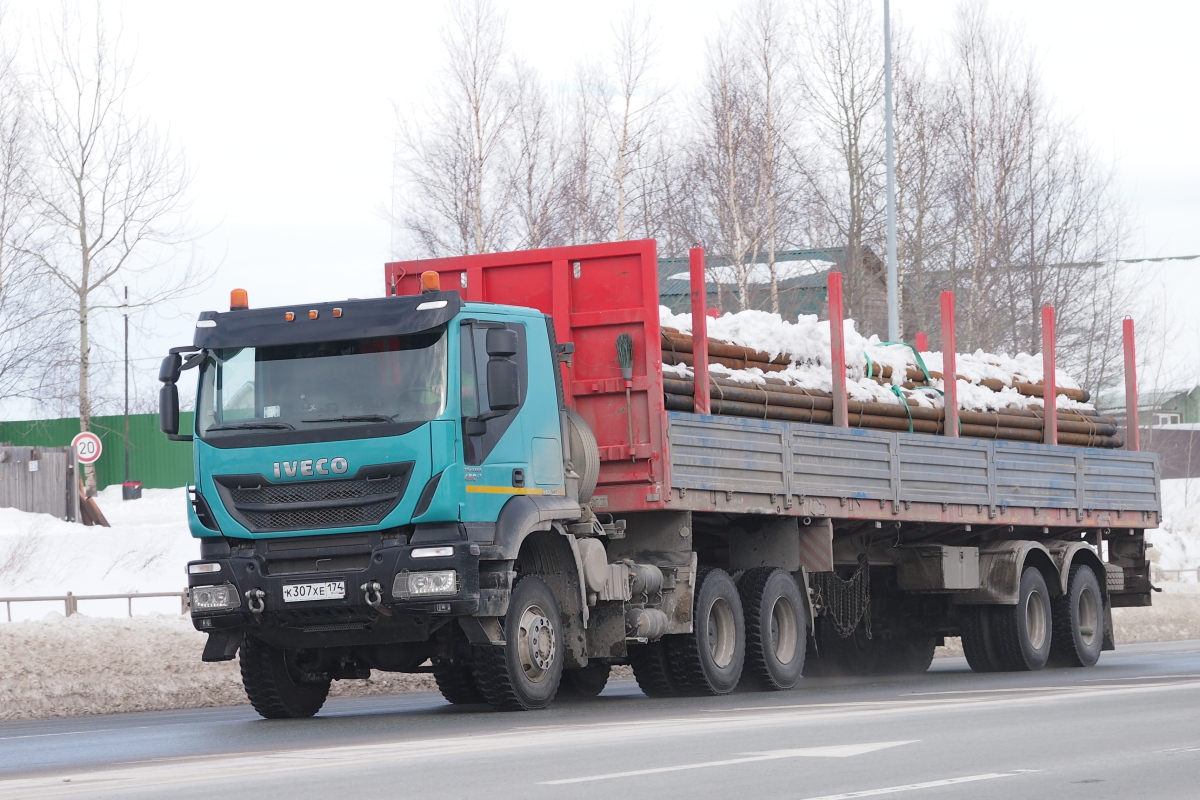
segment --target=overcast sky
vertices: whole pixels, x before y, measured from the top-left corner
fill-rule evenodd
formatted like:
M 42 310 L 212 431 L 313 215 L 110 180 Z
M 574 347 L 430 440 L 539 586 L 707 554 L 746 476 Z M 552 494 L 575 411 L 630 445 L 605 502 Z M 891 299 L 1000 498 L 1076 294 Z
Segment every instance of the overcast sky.
M 382 295 L 382 264 L 390 255 L 391 232 L 382 215 L 391 195 L 395 106 L 409 111 L 423 103 L 442 56 L 438 32 L 444 20 L 440 2 L 267 3 L 245 2 L 166 3 L 159 0 L 110 0 L 101 4 L 136 48 L 137 105 L 183 148 L 195 172 L 191 206 L 196 228 L 213 231 L 201 241 L 203 258 L 221 264 L 211 289 L 182 303 L 186 318 L 158 323 L 157 336 L 134 345 L 143 386 L 152 385 L 157 359 L 169 345 L 189 343 L 196 311 L 226 308 L 229 288 L 246 287 L 253 306 Z M 1200 254 L 1200 110 L 1195 36 L 1200 27 L 1200 3 L 1147 0 L 1136 3 L 1095 0 L 1006 0 L 993 3 L 993 11 L 1020 25 L 1043 65 L 1046 88 L 1119 175 L 1120 187 L 1137 215 L 1128 257 Z M 582 56 L 600 56 L 609 44 L 608 31 L 625 6 L 620 2 L 506 1 L 510 46 L 550 81 L 568 76 Z M 647 3 L 660 29 L 659 80 L 682 98 L 693 91 L 702 67 L 704 42 L 733 4 L 727 0 L 659 0 Z M 1186 353 L 1196 353 L 1200 332 L 1192 306 L 1200 295 L 1200 260 L 1144 269 L 1148 279 L 1168 283 Z M 892 0 L 893 14 L 920 39 L 937 47 L 953 22 L 955 0 Z M 45 6 L 26 0 L 14 8 L 27 26 Z

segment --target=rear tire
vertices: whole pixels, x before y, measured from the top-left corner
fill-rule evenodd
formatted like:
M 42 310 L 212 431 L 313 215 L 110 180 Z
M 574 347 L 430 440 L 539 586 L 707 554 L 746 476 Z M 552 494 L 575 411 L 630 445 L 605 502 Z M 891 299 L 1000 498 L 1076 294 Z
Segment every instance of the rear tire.
M 587 667 L 566 669 L 563 674 L 559 689 L 559 696 L 569 695 L 579 698 L 592 698 L 598 696 L 604 689 L 608 681 L 611 668 L 609 664 L 598 661 L 590 661 Z
M 1006 671 L 1036 671 L 1045 667 L 1051 651 L 1053 627 L 1051 609 L 1051 600 L 1046 582 L 1039 570 L 1030 566 L 1023 570 L 1019 586 L 1018 603 L 1014 606 L 992 606 L 994 647 L 998 657 L 1000 668 Z
M 1099 580 L 1091 567 L 1079 563 L 1070 568 L 1066 593 L 1052 601 L 1053 627 L 1051 660 L 1056 666 L 1087 667 L 1094 666 L 1100 657 L 1103 644 L 1104 606 Z
M 937 645 L 936 637 L 905 630 L 901 630 L 895 637 L 885 641 L 882 646 L 883 651 L 879 660 L 877 671 L 884 674 L 922 674 L 930 668 Z
M 630 663 L 638 686 L 647 697 L 655 698 L 678 697 L 681 691 L 672 678 L 666 642 L 659 640 L 645 644 L 629 644 L 627 650 Z
M 696 696 L 716 696 L 730 693 L 737 685 L 742 673 L 745 657 L 745 629 L 742 606 L 736 585 L 727 573 L 720 569 L 700 569 L 693 604 L 693 633 L 667 636 L 668 660 L 671 667 L 673 682 L 684 694 Z
M 961 621 L 961 640 L 966 658 L 971 669 L 976 672 L 993 672 L 1001 670 L 1000 660 L 994 644 L 994 640 L 991 611 L 991 606 L 961 606 L 959 610 Z
M 792 689 L 799 681 L 803 672 L 807 637 L 807 614 L 799 586 L 790 573 L 778 568 L 764 567 L 749 570 L 742 577 L 738 585 L 745 620 L 746 664 L 748 673 L 761 688 L 778 691 Z
M 274 647 L 247 635 L 241 645 L 239 658 L 242 680 L 247 696 L 257 713 L 267 719 L 307 718 L 316 714 L 327 698 L 331 683 L 330 678 L 307 673 L 297 665 L 294 653 Z
M 477 688 L 489 704 L 500 710 L 513 711 L 540 709 L 549 705 L 556 695 L 563 672 L 564 652 L 562 615 L 556 598 L 545 582 L 534 574 L 519 578 L 511 593 L 508 611 L 504 618 L 505 646 L 483 646 L 476 648 L 473 674 Z

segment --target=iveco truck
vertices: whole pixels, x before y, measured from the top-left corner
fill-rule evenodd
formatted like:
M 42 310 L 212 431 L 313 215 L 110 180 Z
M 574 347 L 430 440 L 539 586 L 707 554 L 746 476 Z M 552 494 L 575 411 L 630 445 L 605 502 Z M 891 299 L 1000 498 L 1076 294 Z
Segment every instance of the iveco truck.
M 743 683 L 768 691 L 803 686 L 802 675 L 832 671 L 924 670 L 944 637 L 961 636 L 973 669 L 1036 670 L 1048 664 L 1090 666 L 1112 642 L 1111 607 L 1148 604 L 1151 590 L 1143 532 L 1160 521 L 1156 456 L 1134 451 L 995 441 L 670 411 L 664 405 L 656 247 L 649 240 L 387 264 L 382 298 L 251 308 L 244 291 L 234 291 L 229 311 L 200 313 L 191 345 L 174 348 L 161 366 L 161 429 L 173 439 L 192 441 L 195 474 L 187 514 L 200 557 L 187 565 L 192 623 L 208 635 L 204 661 L 239 659 L 246 693 L 266 718 L 313 716 L 335 681 L 365 679 L 374 671 L 431 672 L 447 700 L 515 710 L 545 708 L 559 693 L 598 694 L 614 665 L 628 664 L 648 695 L 724 694 Z M 193 430 L 179 431 L 177 380 L 191 368 L 199 371 Z

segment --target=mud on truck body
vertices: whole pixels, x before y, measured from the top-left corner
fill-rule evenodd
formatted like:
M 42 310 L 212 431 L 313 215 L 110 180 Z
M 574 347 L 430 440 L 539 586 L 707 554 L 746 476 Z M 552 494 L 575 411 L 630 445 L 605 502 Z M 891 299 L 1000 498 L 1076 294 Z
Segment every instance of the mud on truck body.
M 598 694 L 615 664 L 630 664 L 648 696 L 723 694 L 745 681 L 767 690 L 791 689 L 804 674 L 925 670 L 944 637 L 960 636 L 974 670 L 1038 669 L 1048 663 L 1089 666 L 1112 644 L 1111 607 L 1148 604 L 1151 590 L 1143 533 L 1160 519 L 1158 467 L 1153 454 L 939 436 L 668 411 L 664 403 L 655 242 L 640 241 L 387 264 L 385 298 L 253 310 L 237 292 L 231 312 L 200 314 L 192 346 L 175 348 L 162 365 L 162 429 L 173 438 L 193 441 L 195 474 L 187 517 L 201 557 L 188 565 L 192 620 L 208 636 L 204 661 L 239 659 L 247 695 L 265 717 L 303 717 L 318 712 L 333 680 L 367 678 L 373 670 L 432 673 L 447 700 L 517 710 L 545 707 L 560 692 Z M 194 431 L 179 434 L 176 380 L 188 368 L 200 369 Z

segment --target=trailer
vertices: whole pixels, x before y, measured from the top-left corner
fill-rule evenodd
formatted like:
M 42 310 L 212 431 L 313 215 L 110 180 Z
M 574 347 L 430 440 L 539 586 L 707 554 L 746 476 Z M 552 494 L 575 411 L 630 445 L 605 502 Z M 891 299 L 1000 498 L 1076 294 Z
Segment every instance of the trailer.
M 1111 608 L 1151 603 L 1144 531 L 1160 522 L 1160 483 L 1156 456 L 1135 450 L 1062 446 L 1047 419 L 1047 443 L 993 441 L 938 435 L 848 427 L 844 392 L 834 392 L 834 425 L 713 415 L 707 392 L 695 392 L 693 411 L 667 410 L 661 350 L 655 242 L 646 240 L 386 264 L 385 298 L 255 310 L 236 292 L 230 313 L 201 313 L 194 342 L 163 361 L 162 428 L 170 437 L 194 439 L 197 480 L 188 514 L 202 557 L 188 565 L 194 625 L 209 634 L 204 660 L 241 659 L 247 694 L 264 717 L 316 714 L 333 680 L 367 677 L 371 670 L 432 671 L 447 700 L 516 710 L 546 707 L 558 693 L 599 694 L 613 665 L 628 663 L 648 696 L 725 694 L 744 682 L 765 690 L 792 689 L 807 675 L 925 670 L 944 638 L 958 635 L 975 670 L 1034 670 L 1050 665 L 1091 666 L 1113 645 Z M 693 252 L 694 385 L 708 385 L 702 253 Z M 175 382 L 182 368 L 201 369 L 196 430 L 179 435 Z M 830 319 L 841 320 L 839 287 L 831 286 Z M 831 355 L 835 380 L 840 367 L 836 334 Z

